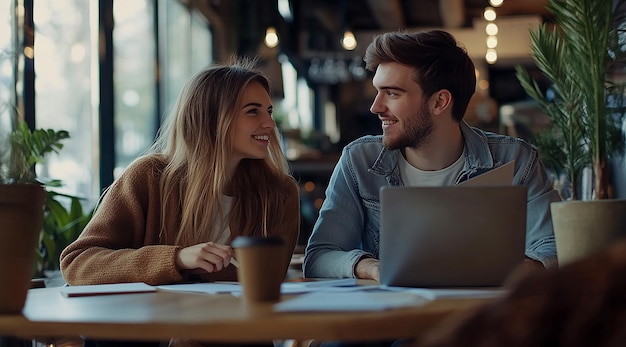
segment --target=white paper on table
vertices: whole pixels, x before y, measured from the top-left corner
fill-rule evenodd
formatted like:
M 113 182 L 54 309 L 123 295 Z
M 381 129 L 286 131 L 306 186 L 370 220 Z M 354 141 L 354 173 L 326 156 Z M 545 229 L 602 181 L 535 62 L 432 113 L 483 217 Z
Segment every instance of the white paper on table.
M 289 300 L 283 301 L 274 305 L 274 312 L 300 312 L 323 311 L 379 311 L 401 307 L 421 305 L 429 301 L 412 293 L 376 291 L 338 292 L 320 291 L 322 292 L 313 292 L 301 295 Z
M 300 293 L 323 292 L 355 292 L 366 291 L 374 289 L 379 289 L 379 285 L 366 285 L 344 286 L 326 286 L 300 287 L 294 286 L 294 287 L 287 285 L 286 287 L 284 282 L 281 288 L 281 294 L 296 294 Z
M 241 286 L 236 282 L 209 282 L 205 283 L 195 283 L 181 284 L 161 285 L 156 287 L 160 290 L 168 291 L 189 292 L 211 294 L 230 293 L 234 293 L 241 292 Z
M 496 298 L 504 296 L 508 291 L 504 288 L 500 287 L 488 288 L 413 288 L 405 287 L 381 286 L 381 289 L 397 292 L 413 293 L 429 300 L 453 298 Z
M 281 294 L 292 294 L 305 293 L 317 291 L 331 291 L 335 292 L 350 291 L 359 291 L 368 290 L 374 288 L 378 288 L 378 286 L 362 286 L 356 285 L 356 279 L 350 278 L 344 279 L 315 279 L 303 281 L 285 282 L 281 283 Z M 190 292 L 212 294 L 229 293 L 237 296 L 241 295 L 242 289 L 241 285 L 237 282 L 209 282 L 207 283 L 175 284 L 167 285 L 161 285 L 156 288 L 161 290 L 172 291 Z
M 69 297 L 91 296 L 100 295 L 125 294 L 155 292 L 156 288 L 145 283 L 141 282 L 134 282 L 132 283 L 123 283 L 109 284 L 89 285 L 67 286 L 60 289 L 62 295 Z
M 303 293 L 319 291 L 358 291 L 370 289 L 372 286 L 361 286 L 357 285 L 357 280 L 354 278 L 329 279 L 323 278 L 307 278 L 298 280 L 282 282 L 281 286 L 281 293 L 286 294 Z

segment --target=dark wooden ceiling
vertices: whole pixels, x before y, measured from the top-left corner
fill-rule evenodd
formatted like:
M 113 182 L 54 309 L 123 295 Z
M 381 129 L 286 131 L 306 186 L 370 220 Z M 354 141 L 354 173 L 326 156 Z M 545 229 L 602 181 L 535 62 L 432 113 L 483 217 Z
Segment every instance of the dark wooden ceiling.
M 489 6 L 488 0 L 292 0 L 290 2 L 294 16 L 293 21 L 289 26 L 290 34 L 295 35 L 297 41 L 308 40 L 306 50 L 340 51 L 338 36 L 347 29 L 351 30 L 356 33 L 363 32 L 376 32 L 403 29 L 435 28 L 454 29 L 471 27 L 474 20 L 482 18 L 485 7 Z M 511 16 L 538 15 L 545 21 L 551 19 L 546 8 L 547 0 L 504 0 L 503 4 L 495 9 L 499 16 Z
M 489 0 L 289 0 L 292 16 L 291 20 L 282 18 L 278 10 L 278 0 L 181 0 L 202 10 L 216 31 L 221 33 L 222 38 L 216 38 L 227 44 L 238 44 L 239 53 L 248 53 L 256 49 L 258 43 L 262 42 L 265 27 L 277 26 L 281 37 L 281 47 L 289 53 L 297 55 L 305 51 L 342 52 L 338 38 L 347 28 L 357 34 L 365 32 L 371 33 L 403 29 L 438 28 L 449 29 L 470 28 L 474 20 L 482 18 L 485 7 L 489 6 Z M 549 14 L 545 7 L 548 0 L 504 0 L 502 5 L 496 9 L 498 16 L 515 16 L 538 15 L 545 21 L 551 21 Z
M 296 17 L 301 20 L 303 29 L 315 29 L 338 30 L 344 27 L 348 27 L 355 31 L 364 30 L 371 31 L 426 27 L 457 28 L 471 26 L 474 19 L 482 17 L 483 11 L 489 4 L 487 0 L 312 0 L 291 1 Z M 548 16 L 545 6 L 548 0 L 505 0 L 501 6 L 496 9 L 498 14 L 504 16 L 538 14 L 542 16 Z

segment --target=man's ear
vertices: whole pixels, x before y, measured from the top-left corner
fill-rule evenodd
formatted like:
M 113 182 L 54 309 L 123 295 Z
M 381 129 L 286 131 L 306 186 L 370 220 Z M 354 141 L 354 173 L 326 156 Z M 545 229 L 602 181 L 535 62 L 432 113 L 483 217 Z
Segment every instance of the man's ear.
M 447 110 L 451 111 L 452 105 L 452 97 L 450 92 L 446 89 L 442 89 L 434 93 L 431 98 L 431 112 L 434 114 L 439 114 L 444 112 Z

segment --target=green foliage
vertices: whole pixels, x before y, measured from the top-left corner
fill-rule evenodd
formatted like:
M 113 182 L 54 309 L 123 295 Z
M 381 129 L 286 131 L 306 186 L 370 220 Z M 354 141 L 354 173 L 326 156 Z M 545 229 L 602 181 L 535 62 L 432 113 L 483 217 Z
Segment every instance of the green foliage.
M 536 144 L 545 163 L 557 171 L 566 172 L 572 185 L 572 199 L 578 199 L 577 193 L 582 172 L 585 167 L 593 167 L 595 177 L 607 177 L 604 171 L 608 157 L 624 152 L 625 140 L 621 126 L 624 115 L 624 85 L 615 83 L 609 79 L 612 69 L 624 63 L 626 59 L 623 40 L 624 14 L 624 0 L 612 1 L 582 0 L 549 0 L 547 8 L 555 17 L 556 28 L 551 28 L 544 24 L 530 31 L 533 58 L 537 67 L 553 82 L 554 99 L 549 100 L 538 85 L 522 67 L 516 66 L 517 77 L 527 94 L 535 100 L 552 121 L 551 129 L 538 135 Z M 603 179 L 596 179 L 595 192 L 608 191 L 603 185 L 609 183 Z
M 35 277 L 43 277 L 46 270 L 58 270 L 60 265 L 59 260 L 60 254 L 64 248 L 77 238 L 91 218 L 94 210 L 85 212 L 82 205 L 81 198 L 48 190 L 47 193 L 43 227 L 42 233 L 40 234 L 39 247 L 37 254 L 37 267 L 35 270 Z
M 16 130 L 12 133 L 11 158 L 11 162 L 8 177 L 4 182 L 0 182 L 5 184 L 18 183 L 37 183 L 35 169 L 35 165 L 44 162 L 44 156 L 48 153 L 53 152 L 58 153 L 63 147 L 62 140 L 69 138 L 69 134 L 66 130 L 57 131 L 50 129 L 38 129 L 31 131 L 26 122 L 21 122 Z
M 9 175 L 0 184 L 13 184 L 24 183 L 43 184 L 46 188 L 46 202 L 44 208 L 44 219 L 37 252 L 36 268 L 34 272 L 34 277 L 43 277 L 46 270 L 59 270 L 59 256 L 63 249 L 78 237 L 93 214 L 93 210 L 85 212 L 81 203 L 82 199 L 76 196 L 56 192 L 50 188 L 61 187 L 63 183 L 59 180 L 51 180 L 41 183 L 36 176 L 35 165 L 44 163 L 45 155 L 52 152 L 57 153 L 64 147 L 61 141 L 70 137 L 68 132 L 64 130 L 56 131 L 52 129 L 39 129 L 31 130 L 25 122 L 21 122 L 16 130 L 12 133 L 11 156 Z
M 59 255 L 66 246 L 77 238 L 91 218 L 94 210 L 84 211 L 81 198 L 56 192 L 50 189 L 61 187 L 63 183 L 59 180 L 48 180 L 42 183 L 36 176 L 36 165 L 44 163 L 46 155 L 50 153 L 59 153 L 64 146 L 62 141 L 70 137 L 69 132 L 64 130 L 42 129 L 31 130 L 26 122 L 18 120 L 16 108 L 0 100 L 0 117 L 4 112 L 11 115 L 11 127 L 17 123 L 17 128 L 11 132 L 1 131 L 3 136 L 0 140 L 0 171 L 0 184 L 37 184 L 44 185 L 46 189 L 46 202 L 44 208 L 44 218 L 37 251 L 36 267 L 34 271 L 34 277 L 43 277 L 46 270 L 59 270 Z M 0 55 L 0 60 L 7 58 L 17 59 L 18 55 L 2 51 Z

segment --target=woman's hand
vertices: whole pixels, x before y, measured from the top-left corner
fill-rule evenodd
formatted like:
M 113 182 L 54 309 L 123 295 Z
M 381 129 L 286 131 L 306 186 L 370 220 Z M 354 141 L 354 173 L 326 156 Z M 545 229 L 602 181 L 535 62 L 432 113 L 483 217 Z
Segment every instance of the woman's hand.
M 228 266 L 233 255 L 232 248 L 227 245 L 218 244 L 213 242 L 208 242 L 187 247 L 180 250 L 177 255 L 176 260 L 176 265 L 180 270 L 193 269 L 203 269 L 209 273 L 217 272 Z

